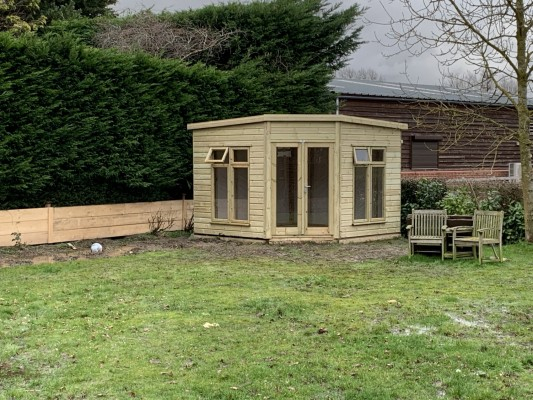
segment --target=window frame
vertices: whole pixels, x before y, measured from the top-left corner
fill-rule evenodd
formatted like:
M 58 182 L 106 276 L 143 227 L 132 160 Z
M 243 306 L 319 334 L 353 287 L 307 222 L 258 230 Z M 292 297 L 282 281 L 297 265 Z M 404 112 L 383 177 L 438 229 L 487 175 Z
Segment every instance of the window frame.
M 234 146 L 236 147 L 227 146 L 229 147 L 211 147 L 206 158 L 206 163 L 211 163 L 211 188 L 212 192 L 211 207 L 211 223 L 249 226 L 250 216 L 250 147 Z M 247 171 L 246 182 L 246 219 L 240 219 L 236 218 L 237 208 L 236 184 L 235 171 L 238 169 Z M 226 183 L 225 187 L 226 197 L 226 214 L 227 218 L 217 218 L 216 213 L 217 208 L 216 187 L 215 175 L 217 170 L 222 168 L 226 169 Z M 235 151 L 246 150 L 246 161 L 235 161 Z M 225 150 L 224 156 L 216 161 L 211 158 L 213 151 L 218 150 Z
M 222 164 L 226 163 L 229 151 L 229 147 L 211 147 L 209 150 L 205 160 L 206 163 L 218 163 Z M 223 156 L 219 159 L 213 159 L 212 157 L 216 151 L 224 151 Z
M 352 211 L 353 225 L 358 225 L 372 223 L 380 223 L 385 222 L 386 218 L 386 164 L 386 147 L 380 146 L 353 146 L 353 200 Z M 382 168 L 381 189 L 381 217 L 372 217 L 373 209 L 374 188 L 373 181 L 374 168 Z M 358 194 L 356 181 L 358 168 L 367 170 L 364 171 L 365 187 L 364 200 L 365 204 L 364 208 L 365 214 L 365 218 L 356 218 L 356 211 Z M 368 160 L 361 160 L 357 158 L 357 150 L 366 150 L 368 155 Z M 374 161 L 373 151 L 382 151 L 382 160 Z

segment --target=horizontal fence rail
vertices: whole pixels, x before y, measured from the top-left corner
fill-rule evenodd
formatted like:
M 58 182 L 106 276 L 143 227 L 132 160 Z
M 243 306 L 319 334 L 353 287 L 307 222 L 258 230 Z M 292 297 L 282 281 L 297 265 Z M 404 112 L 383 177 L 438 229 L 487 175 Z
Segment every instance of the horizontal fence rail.
M 5 210 L 0 210 L 0 246 L 13 246 L 19 244 L 40 244 L 66 242 L 78 240 L 125 236 L 151 232 L 157 225 L 170 231 L 183 230 L 193 216 L 193 200 L 174 200 L 169 201 L 86 206 L 64 207 L 51 207 L 27 209 Z

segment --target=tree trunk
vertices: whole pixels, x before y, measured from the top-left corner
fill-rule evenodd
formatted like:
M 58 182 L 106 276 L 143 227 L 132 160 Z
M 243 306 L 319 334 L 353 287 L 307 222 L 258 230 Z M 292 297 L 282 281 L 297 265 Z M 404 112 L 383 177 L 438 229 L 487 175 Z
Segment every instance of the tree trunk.
M 533 202 L 533 176 L 531 166 L 531 160 L 530 160 L 528 168 L 522 171 L 523 176 L 522 180 L 523 184 L 527 184 L 527 194 L 528 202 L 527 207 L 524 205 L 525 223 L 526 240 L 533 243 L 533 212 L 532 208 Z
M 515 5 L 516 25 L 516 68 L 517 90 L 517 100 L 516 107 L 518 114 L 518 138 L 520 149 L 521 171 L 521 186 L 523 197 L 523 201 L 525 225 L 525 239 L 529 242 L 533 242 L 533 180 L 531 163 L 532 153 L 532 145 L 530 135 L 531 116 L 528 107 L 528 82 L 529 78 L 528 41 L 529 26 L 526 22 L 526 11 L 523 0 L 517 0 Z
M 523 203 L 525 223 L 525 239 L 530 242 L 533 242 L 533 212 L 532 208 L 533 204 L 533 177 L 531 165 L 531 150 L 532 146 L 529 131 L 529 125 L 530 121 L 529 110 L 519 111 L 519 129 L 518 136 L 520 148 L 521 172 L 521 184 L 523 196 Z

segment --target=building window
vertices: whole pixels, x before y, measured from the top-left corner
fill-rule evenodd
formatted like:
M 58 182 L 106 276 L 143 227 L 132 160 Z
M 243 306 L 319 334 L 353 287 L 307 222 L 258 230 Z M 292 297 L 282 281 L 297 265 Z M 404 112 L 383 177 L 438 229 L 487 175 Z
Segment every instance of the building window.
M 354 223 L 378 221 L 384 220 L 385 214 L 384 208 L 385 202 L 385 149 L 368 147 L 366 148 L 353 148 L 354 158 Z
M 212 163 L 213 201 L 213 220 L 218 222 L 235 223 L 241 223 L 249 221 L 249 152 L 248 148 L 234 148 L 225 147 L 221 148 L 211 148 L 208 153 L 205 162 Z
M 429 140 L 419 139 L 413 138 L 411 145 L 411 165 L 412 169 L 434 169 L 438 168 L 438 160 L 439 140 Z
M 210 148 L 205 160 L 205 162 L 214 163 L 225 163 L 226 161 L 229 148 L 227 147 L 223 147 L 221 148 Z

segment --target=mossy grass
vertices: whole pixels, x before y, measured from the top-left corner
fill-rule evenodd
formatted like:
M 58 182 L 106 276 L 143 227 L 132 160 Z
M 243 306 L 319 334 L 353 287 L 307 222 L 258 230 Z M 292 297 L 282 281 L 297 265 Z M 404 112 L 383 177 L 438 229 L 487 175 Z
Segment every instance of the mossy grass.
M 198 249 L 182 249 L 171 252 L 154 252 L 121 257 L 0 269 L 0 399 L 80 399 L 84 398 L 203 399 L 522 399 L 533 398 L 532 267 L 532 245 L 518 244 L 505 247 L 506 262 L 478 265 L 475 260 L 454 261 L 422 256 L 360 262 L 290 261 L 267 257 L 252 258 L 235 255 L 234 259 L 221 258 Z

